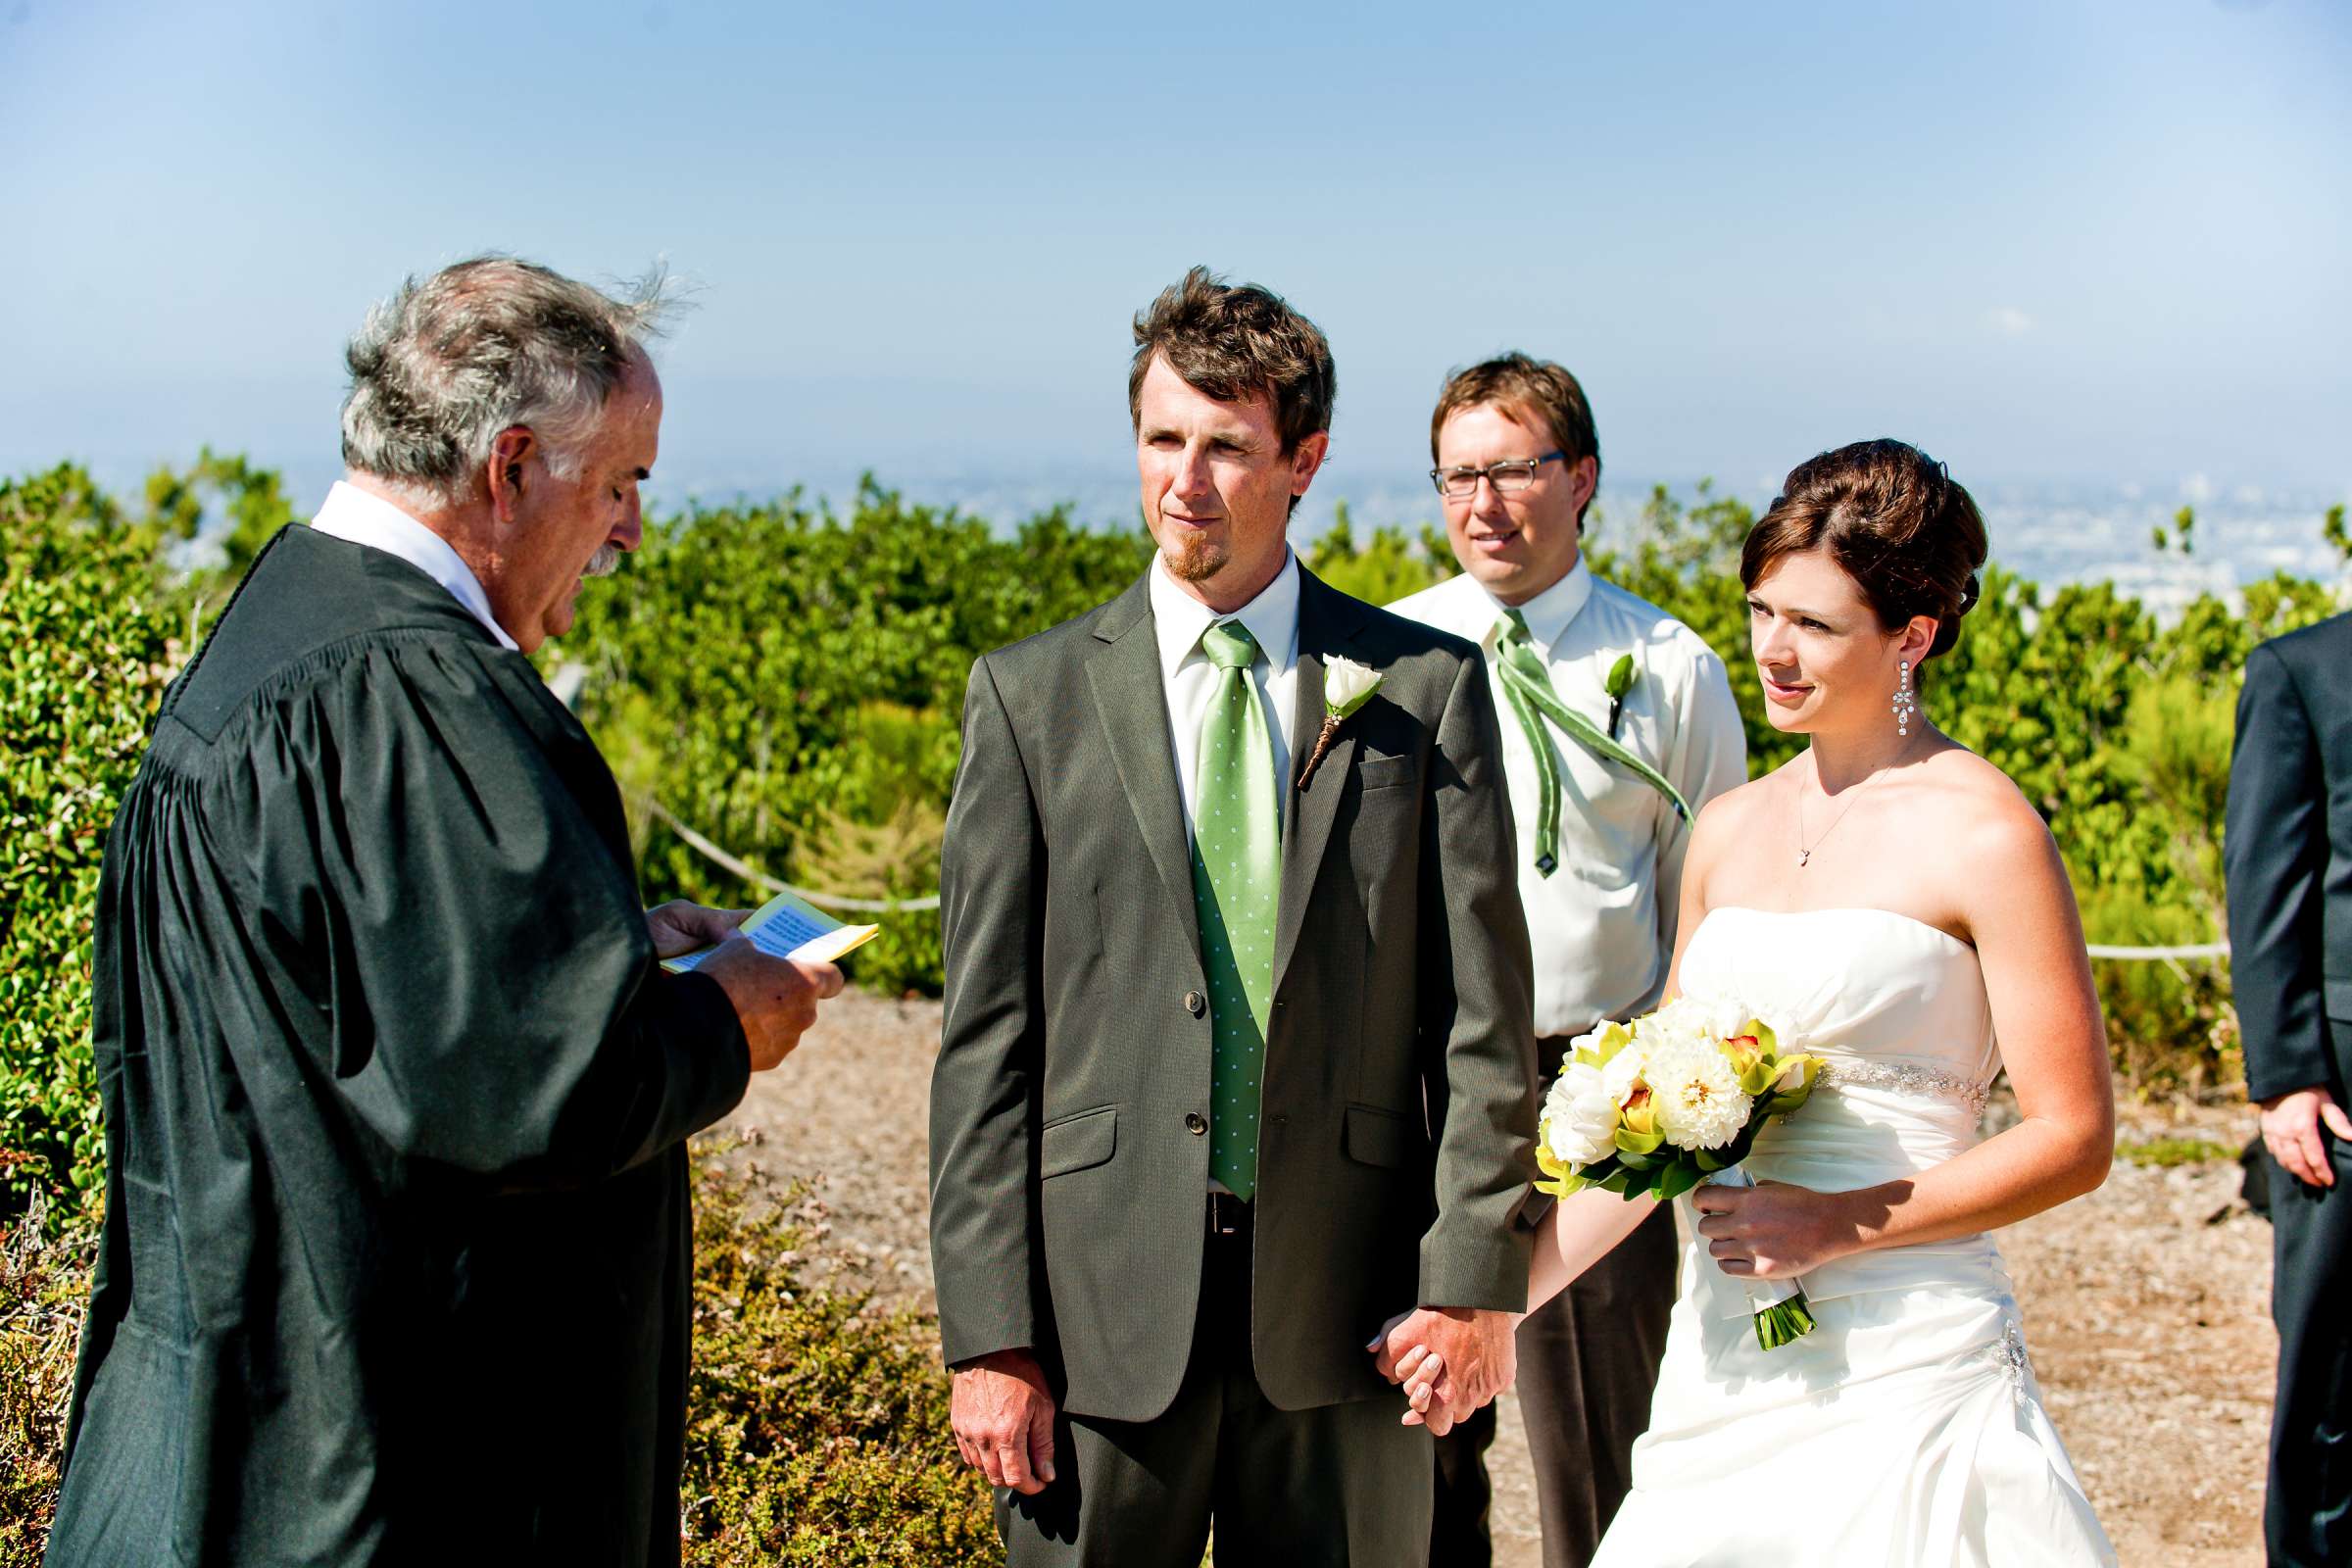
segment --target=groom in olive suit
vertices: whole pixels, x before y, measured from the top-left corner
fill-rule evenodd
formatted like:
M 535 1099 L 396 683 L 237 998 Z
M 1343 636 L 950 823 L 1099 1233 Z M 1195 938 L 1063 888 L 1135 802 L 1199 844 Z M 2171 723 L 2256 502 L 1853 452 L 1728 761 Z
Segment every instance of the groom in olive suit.
M 1323 334 L 1274 295 L 1194 270 L 1138 317 L 1129 390 L 1145 514 L 1158 549 L 1143 578 L 1109 604 L 975 662 L 942 868 L 948 1001 L 930 1111 L 933 1253 L 958 1447 L 990 1477 L 1010 1562 L 1197 1568 L 1214 1518 L 1218 1562 L 1417 1564 L 1426 1560 L 1433 1475 L 1430 1442 L 1368 1353 L 1385 1321 L 1411 1310 L 1413 1340 L 1442 1347 L 1462 1407 L 1483 1403 L 1510 1380 L 1513 1313 L 1524 1307 L 1536 1105 L 1529 954 L 1492 695 L 1474 646 L 1343 596 L 1304 571 L 1287 546 L 1286 519 L 1325 456 L 1335 379 Z M 1329 721 L 1325 678 L 1335 659 L 1369 666 L 1380 684 L 1360 710 Z

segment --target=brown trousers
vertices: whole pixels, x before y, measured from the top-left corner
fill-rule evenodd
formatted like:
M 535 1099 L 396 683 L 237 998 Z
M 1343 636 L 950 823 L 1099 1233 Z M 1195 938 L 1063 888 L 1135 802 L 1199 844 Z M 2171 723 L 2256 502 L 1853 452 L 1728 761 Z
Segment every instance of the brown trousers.
M 1672 1211 L 1663 1204 L 1630 1236 L 1545 1306 L 1528 1317 L 1518 1330 L 1516 1395 L 1520 1403 L 1539 1498 L 1545 1568 L 1585 1568 L 1631 1486 L 1631 1447 L 1646 1427 L 1675 1296 L 1678 1245 Z M 1492 1560 L 1491 1498 L 1485 1452 L 1495 1436 L 1495 1405 L 1490 1405 L 1437 1441 L 1437 1468 L 1430 1554 L 1431 1568 L 1488 1568 Z M 1565 1040 L 1538 1041 L 1546 1083 L 1557 1070 Z

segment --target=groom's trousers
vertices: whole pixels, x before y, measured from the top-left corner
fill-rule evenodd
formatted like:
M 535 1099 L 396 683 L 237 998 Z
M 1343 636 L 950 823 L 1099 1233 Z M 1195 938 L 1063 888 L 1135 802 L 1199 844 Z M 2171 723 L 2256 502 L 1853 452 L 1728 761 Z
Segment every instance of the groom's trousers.
M 1206 1235 L 1201 1294 L 1188 1369 L 1170 1409 L 1149 1422 L 1118 1422 L 1064 1414 L 1055 1425 L 1055 1481 L 1033 1497 L 999 1489 L 995 1512 L 1012 1568 L 1199 1568 L 1213 1526 L 1217 1568 L 1425 1568 L 1431 1503 L 1431 1439 L 1424 1428 L 1402 1426 L 1402 1394 L 1287 1412 L 1268 1403 L 1252 1371 L 1250 1331 L 1251 1234 L 1245 1211 L 1238 1231 Z
M 1671 1206 L 1661 1204 L 1633 1234 L 1519 1327 L 1515 1394 L 1526 1431 L 1541 1522 L 1544 1568 L 1585 1568 L 1631 1487 L 1631 1448 L 1647 1425 L 1676 1292 L 1679 1247 Z M 1490 1512 L 1492 1490 L 1485 1454 L 1495 1434 L 1497 1406 L 1491 1404 L 1436 1442 L 1438 1461 L 1430 1560 L 1434 1568 L 1485 1568 L 1492 1558 Z M 1565 1036 L 1538 1039 L 1540 1083 L 1556 1078 L 1570 1041 Z
M 2321 1129 L 2337 1185 L 2327 1190 L 2302 1183 L 2272 1161 L 2269 1170 L 2272 1218 L 2275 1227 L 2274 1318 L 2280 1338 L 2265 1519 L 2266 1544 L 2272 1568 L 2316 1568 L 2352 1562 L 2352 1147 Z

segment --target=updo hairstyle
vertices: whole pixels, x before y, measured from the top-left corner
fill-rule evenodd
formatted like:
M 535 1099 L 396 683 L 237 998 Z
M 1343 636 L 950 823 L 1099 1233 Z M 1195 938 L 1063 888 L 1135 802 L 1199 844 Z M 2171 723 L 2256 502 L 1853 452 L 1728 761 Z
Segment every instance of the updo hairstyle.
M 1742 545 L 1740 578 L 1750 590 L 1786 555 L 1823 549 L 1854 580 L 1886 630 L 1893 633 L 1921 614 L 1936 617 L 1938 630 L 1926 659 L 1945 654 L 1957 641 L 1961 621 L 1980 596 L 1979 572 L 1987 558 L 1987 537 L 1978 507 L 1964 487 L 1950 479 L 1943 466 L 1905 443 L 1882 437 L 1823 454 L 1795 467 Z

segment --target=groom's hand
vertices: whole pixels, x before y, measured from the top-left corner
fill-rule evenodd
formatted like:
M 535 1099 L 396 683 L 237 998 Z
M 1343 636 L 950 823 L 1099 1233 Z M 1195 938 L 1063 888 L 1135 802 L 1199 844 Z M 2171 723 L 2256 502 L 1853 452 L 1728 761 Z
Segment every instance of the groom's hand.
M 957 1446 L 964 1459 L 983 1471 L 991 1485 L 1026 1494 L 1041 1493 L 1054 1478 L 1054 1403 L 1038 1361 L 1026 1348 L 992 1352 L 956 1368 L 953 1379 L 951 1420 Z
M 1402 1382 L 1411 1370 L 1399 1365 L 1416 1346 L 1433 1354 L 1441 1366 L 1433 1394 L 1455 1421 L 1483 1407 L 1510 1386 L 1515 1376 L 1515 1314 L 1501 1310 L 1423 1306 L 1394 1321 L 1374 1347 L 1378 1371 L 1392 1382 Z

